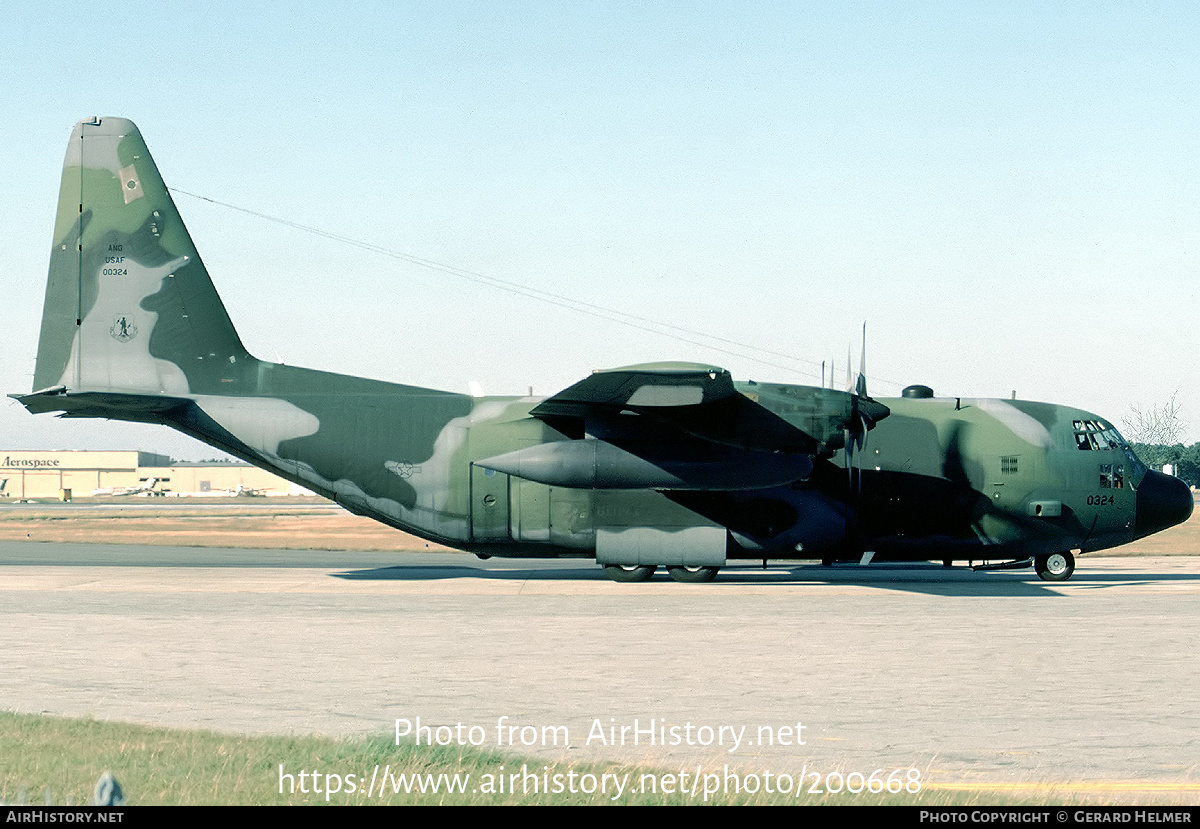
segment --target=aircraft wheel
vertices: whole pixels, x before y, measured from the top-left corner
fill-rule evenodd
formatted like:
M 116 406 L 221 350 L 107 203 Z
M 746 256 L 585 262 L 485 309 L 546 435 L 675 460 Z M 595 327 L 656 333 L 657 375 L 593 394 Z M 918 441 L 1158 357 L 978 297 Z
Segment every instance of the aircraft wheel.
M 612 564 L 603 566 L 609 578 L 615 582 L 628 583 L 644 582 L 652 577 L 657 568 L 649 565 L 623 565 Z
M 1052 554 L 1036 556 L 1034 563 L 1035 571 L 1041 579 L 1049 581 L 1065 581 L 1071 577 L 1075 568 L 1074 556 L 1069 552 L 1061 552 Z
M 700 583 L 712 581 L 717 575 L 719 568 L 702 566 L 674 566 L 668 568 L 669 575 L 677 582 L 688 583 Z

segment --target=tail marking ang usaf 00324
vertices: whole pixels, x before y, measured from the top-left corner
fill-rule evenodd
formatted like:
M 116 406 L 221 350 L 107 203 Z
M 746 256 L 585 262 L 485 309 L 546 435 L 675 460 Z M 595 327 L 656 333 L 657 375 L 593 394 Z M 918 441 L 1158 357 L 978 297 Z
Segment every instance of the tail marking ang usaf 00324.
M 853 391 L 735 380 L 721 367 L 690 363 L 655 363 L 598 371 L 550 398 L 469 396 L 259 361 L 244 348 L 135 124 L 120 118 L 98 118 L 76 124 L 66 153 L 32 394 L 15 395 L 30 411 L 165 424 L 334 499 L 346 508 L 424 538 L 486 556 L 595 558 L 617 581 L 641 581 L 663 566 L 678 581 L 706 581 L 730 560 L 813 559 L 824 562 L 963 561 L 982 567 L 1034 567 L 1042 579 L 1065 580 L 1074 570 L 1074 554 L 1120 545 L 1186 520 L 1193 498 L 1183 482 L 1144 467 L 1107 420 L 1075 408 L 1021 401 L 938 398 L 924 386 L 910 386 L 899 399 L 872 399 L 861 371 Z

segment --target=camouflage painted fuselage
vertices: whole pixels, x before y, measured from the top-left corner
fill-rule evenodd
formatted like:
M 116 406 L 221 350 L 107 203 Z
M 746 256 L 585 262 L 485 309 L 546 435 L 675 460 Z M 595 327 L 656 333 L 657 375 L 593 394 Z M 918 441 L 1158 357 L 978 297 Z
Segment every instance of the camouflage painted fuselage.
M 1187 517 L 1192 501 L 1145 469 L 1107 422 L 1077 409 L 1017 401 L 914 398 L 874 401 L 865 396 L 810 387 L 734 382 L 719 368 L 687 364 L 655 364 L 599 373 L 552 398 L 480 398 L 268 363 L 251 356 L 242 345 L 135 125 L 122 119 L 106 118 L 75 126 L 64 169 L 33 393 L 19 398 L 31 410 L 166 424 L 334 499 L 348 509 L 431 540 L 488 555 L 597 557 L 602 563 L 719 566 L 728 558 L 851 558 L 870 550 L 880 559 L 1016 559 L 1053 551 L 1094 550 L 1127 542 Z

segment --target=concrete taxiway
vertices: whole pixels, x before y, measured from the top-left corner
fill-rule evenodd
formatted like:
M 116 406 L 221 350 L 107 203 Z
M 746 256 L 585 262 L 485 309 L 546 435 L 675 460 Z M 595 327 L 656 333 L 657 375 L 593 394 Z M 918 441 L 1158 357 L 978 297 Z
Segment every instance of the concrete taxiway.
M 671 767 L 720 764 L 790 773 L 915 768 L 941 782 L 1061 780 L 1187 781 L 1200 773 L 1200 664 L 1193 653 L 1200 636 L 1200 558 L 1082 558 L 1071 582 L 1042 583 L 1029 571 L 979 573 L 924 565 L 734 567 L 708 585 L 678 585 L 661 574 L 648 584 L 612 584 L 591 561 L 478 560 L 468 555 L 178 548 L 0 542 L 0 698 L 8 709 L 240 732 L 355 734 L 390 733 L 397 718 L 433 726 L 462 724 L 485 745 L 578 762 L 607 759 Z M 566 733 L 570 745 L 542 745 Z

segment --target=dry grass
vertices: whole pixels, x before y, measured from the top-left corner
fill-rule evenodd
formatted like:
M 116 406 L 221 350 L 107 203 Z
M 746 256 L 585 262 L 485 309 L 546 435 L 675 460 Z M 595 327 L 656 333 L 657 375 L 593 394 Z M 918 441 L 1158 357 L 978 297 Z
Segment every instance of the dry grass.
M 0 540 L 22 540 L 64 543 L 104 542 L 113 544 L 282 549 L 328 549 L 362 551 L 449 551 L 370 519 L 337 510 L 315 510 L 285 503 L 268 511 L 248 510 L 246 502 L 202 508 L 174 504 L 167 506 L 92 508 L 79 504 L 72 508 L 25 506 L 19 509 L 0 509 Z M 255 507 L 263 507 L 263 501 L 253 501 Z
M 1149 555 L 1200 555 L 1200 506 L 1197 507 L 1190 519 L 1182 524 L 1133 543 L 1108 551 L 1104 551 L 1104 555 L 1122 555 L 1126 556 Z

